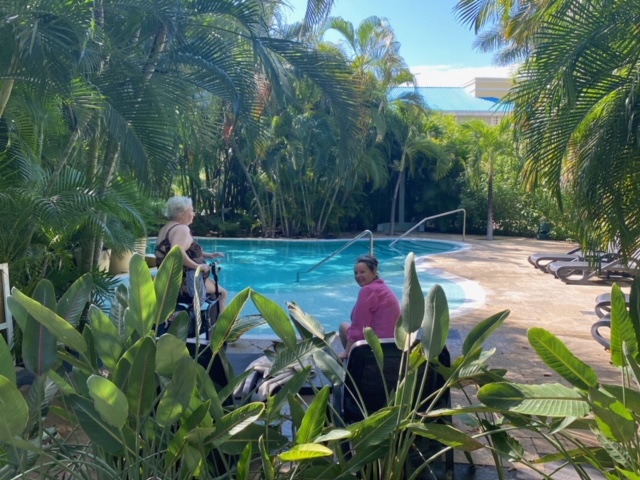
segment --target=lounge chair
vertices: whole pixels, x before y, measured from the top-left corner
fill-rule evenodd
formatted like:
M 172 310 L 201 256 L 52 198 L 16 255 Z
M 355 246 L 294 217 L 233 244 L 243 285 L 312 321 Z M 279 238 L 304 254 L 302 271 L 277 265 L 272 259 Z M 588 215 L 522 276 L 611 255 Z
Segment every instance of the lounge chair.
M 611 328 L 611 319 L 609 315 L 605 315 L 602 319 L 597 321 L 593 324 L 591 329 L 591 333 L 594 339 L 606 349 L 610 349 L 610 340 L 608 336 L 604 336 L 600 333 L 600 329 L 606 328 L 610 330 Z
M 546 271 L 546 266 L 553 261 L 574 261 L 583 259 L 580 247 L 577 247 L 566 253 L 548 252 L 534 253 L 528 257 L 528 261 L 536 268 Z
M 611 294 L 609 292 L 598 295 L 596 298 L 595 313 L 599 318 L 603 318 L 610 314 L 611 308 Z M 624 294 L 626 305 L 628 309 L 630 298 L 630 294 Z
M 597 278 L 608 280 L 612 278 L 620 279 L 634 277 L 639 271 L 637 263 L 632 259 L 627 265 L 621 257 L 613 258 L 604 256 L 594 264 L 587 261 L 557 261 L 550 263 L 547 267 L 547 271 L 566 283 L 581 284 L 590 284 L 592 279 Z

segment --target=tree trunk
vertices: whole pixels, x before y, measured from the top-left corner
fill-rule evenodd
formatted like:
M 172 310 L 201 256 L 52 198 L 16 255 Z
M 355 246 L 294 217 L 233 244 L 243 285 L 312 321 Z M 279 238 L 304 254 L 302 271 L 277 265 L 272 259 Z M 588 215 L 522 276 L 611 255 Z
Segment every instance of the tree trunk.
M 404 178 L 404 173 L 402 170 L 399 174 L 394 188 L 394 192 L 392 202 L 390 220 L 390 228 L 389 235 L 395 235 L 395 213 L 397 201 L 399 195 L 399 191 L 401 182 L 403 182 Z
M 493 240 L 493 175 L 490 171 L 488 179 L 488 201 L 487 224 L 487 240 Z

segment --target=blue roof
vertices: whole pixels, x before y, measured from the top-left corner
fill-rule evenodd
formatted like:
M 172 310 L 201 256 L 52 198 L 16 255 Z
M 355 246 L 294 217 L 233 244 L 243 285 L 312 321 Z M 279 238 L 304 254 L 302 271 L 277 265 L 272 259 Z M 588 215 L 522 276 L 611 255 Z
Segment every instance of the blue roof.
M 412 93 L 418 94 L 423 100 L 426 106 L 433 110 L 452 113 L 459 112 L 481 112 L 494 113 L 498 111 L 511 110 L 506 104 L 499 104 L 497 99 L 489 98 L 477 98 L 461 87 L 395 87 L 390 90 L 388 94 L 388 100 L 392 101 L 404 95 Z

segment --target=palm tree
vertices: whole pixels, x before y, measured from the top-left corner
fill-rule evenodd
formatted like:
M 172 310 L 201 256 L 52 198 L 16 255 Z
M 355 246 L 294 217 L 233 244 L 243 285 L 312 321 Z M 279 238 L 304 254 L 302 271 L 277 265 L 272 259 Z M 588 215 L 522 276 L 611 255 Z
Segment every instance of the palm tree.
M 504 118 L 498 126 L 491 126 L 481 120 L 472 120 L 462 125 L 462 130 L 467 134 L 465 143 L 469 153 L 463 161 L 467 175 L 467 180 L 472 184 L 478 182 L 483 171 L 487 176 L 487 240 L 493 240 L 493 194 L 494 172 L 496 162 L 505 157 L 510 158 L 515 157 L 515 152 L 513 138 L 511 134 L 511 126 L 509 120 Z

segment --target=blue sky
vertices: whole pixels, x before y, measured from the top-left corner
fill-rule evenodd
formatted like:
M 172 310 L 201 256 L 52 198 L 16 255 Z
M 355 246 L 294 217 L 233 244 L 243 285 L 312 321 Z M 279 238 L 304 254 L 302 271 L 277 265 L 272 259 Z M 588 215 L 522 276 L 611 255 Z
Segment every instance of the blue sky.
M 418 84 L 424 86 L 459 86 L 477 76 L 488 76 L 507 77 L 509 72 L 509 68 L 492 66 L 492 54 L 480 54 L 473 48 L 474 32 L 467 26 L 462 25 L 455 19 L 452 9 L 457 2 L 453 0 L 335 0 L 332 16 L 342 16 L 356 27 L 364 19 L 372 15 L 387 18 L 392 26 L 401 45 L 400 52 L 417 77 Z M 293 8 L 288 18 L 298 21 L 303 15 L 307 0 L 289 0 Z

